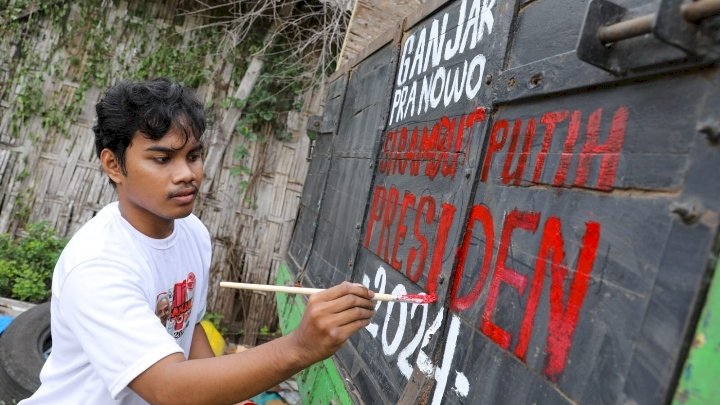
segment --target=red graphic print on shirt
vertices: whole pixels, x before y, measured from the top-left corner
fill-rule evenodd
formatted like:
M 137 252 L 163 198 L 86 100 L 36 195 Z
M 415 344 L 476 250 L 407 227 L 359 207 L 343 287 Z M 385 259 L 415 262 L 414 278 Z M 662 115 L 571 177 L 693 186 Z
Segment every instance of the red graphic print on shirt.
M 189 323 L 191 310 L 193 305 L 193 295 L 196 279 L 194 273 L 190 272 L 185 280 L 176 283 L 166 292 L 161 292 L 156 299 L 156 314 L 169 333 L 176 338 L 180 338 L 184 332 Z

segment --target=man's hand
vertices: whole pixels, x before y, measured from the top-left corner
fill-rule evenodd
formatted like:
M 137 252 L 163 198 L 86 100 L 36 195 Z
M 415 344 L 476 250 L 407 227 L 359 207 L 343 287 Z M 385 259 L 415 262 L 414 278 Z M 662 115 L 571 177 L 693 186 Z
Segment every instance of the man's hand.
M 295 344 L 302 362 L 308 365 L 324 359 L 334 354 L 351 335 L 369 324 L 370 320 L 374 313 L 372 298 L 375 294 L 362 285 L 346 282 L 310 296 L 301 324 L 290 336 Z

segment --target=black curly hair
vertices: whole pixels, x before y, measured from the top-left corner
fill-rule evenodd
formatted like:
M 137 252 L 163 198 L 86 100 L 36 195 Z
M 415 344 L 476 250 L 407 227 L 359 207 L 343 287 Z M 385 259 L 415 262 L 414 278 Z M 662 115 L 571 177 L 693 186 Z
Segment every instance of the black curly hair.
M 97 122 L 94 126 L 96 154 L 99 158 L 103 149 L 109 149 L 114 153 L 124 174 L 126 174 L 125 153 L 136 133 L 153 140 L 159 140 L 174 126 L 185 135 L 186 143 L 190 136 L 199 141 L 206 128 L 205 112 L 201 103 L 191 91 L 181 85 L 166 78 L 159 78 L 139 82 L 121 81 L 111 87 L 96 105 Z

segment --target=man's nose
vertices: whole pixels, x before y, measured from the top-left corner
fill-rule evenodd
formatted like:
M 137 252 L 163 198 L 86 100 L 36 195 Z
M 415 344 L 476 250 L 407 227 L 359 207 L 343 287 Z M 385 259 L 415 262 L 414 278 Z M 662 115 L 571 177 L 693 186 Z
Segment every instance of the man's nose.
M 173 179 L 174 183 L 193 183 L 196 179 L 196 173 L 193 167 L 191 162 L 186 161 L 182 161 L 177 164 L 174 171 L 173 175 Z

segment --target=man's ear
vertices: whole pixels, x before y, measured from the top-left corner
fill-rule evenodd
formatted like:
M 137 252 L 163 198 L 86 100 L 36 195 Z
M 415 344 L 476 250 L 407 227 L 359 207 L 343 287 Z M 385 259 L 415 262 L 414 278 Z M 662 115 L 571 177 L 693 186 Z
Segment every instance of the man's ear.
M 102 168 L 104 172 L 114 183 L 119 184 L 121 183 L 124 176 L 118 160 L 114 152 L 106 148 L 101 151 L 100 156 L 100 160 Z

